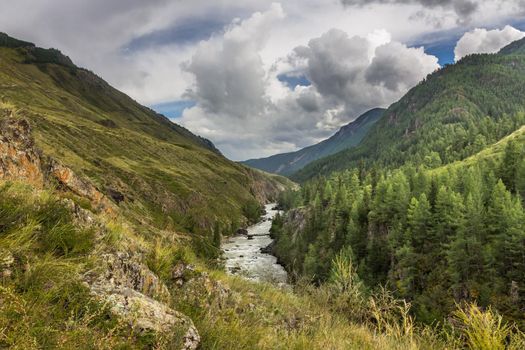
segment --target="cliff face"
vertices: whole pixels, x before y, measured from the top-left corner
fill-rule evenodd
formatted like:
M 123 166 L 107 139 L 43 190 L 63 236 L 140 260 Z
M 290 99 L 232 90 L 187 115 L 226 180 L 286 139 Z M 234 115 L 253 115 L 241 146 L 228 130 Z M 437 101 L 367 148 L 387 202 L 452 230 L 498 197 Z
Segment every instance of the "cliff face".
M 44 176 L 42 170 L 41 156 L 34 146 L 34 141 L 30 133 L 30 125 L 26 120 L 14 118 L 12 110 L 0 110 L 1 119 L 0 120 L 0 178 L 9 179 L 23 179 L 41 188 L 44 182 Z
M 58 185 L 60 189 L 71 192 L 89 200 L 94 209 L 111 213 L 115 211 L 113 203 L 101 192 L 87 180 L 76 175 L 72 170 L 53 158 L 45 156 L 36 146 L 31 131 L 30 123 L 25 119 L 16 117 L 14 111 L 5 109 L 0 112 L 0 179 L 21 180 L 28 182 L 39 188 L 52 185 Z

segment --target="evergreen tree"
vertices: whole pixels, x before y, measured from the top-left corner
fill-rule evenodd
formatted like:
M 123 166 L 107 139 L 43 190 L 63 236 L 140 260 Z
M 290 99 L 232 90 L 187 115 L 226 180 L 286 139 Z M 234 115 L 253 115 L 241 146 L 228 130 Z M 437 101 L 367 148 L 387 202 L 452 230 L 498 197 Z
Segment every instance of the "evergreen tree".
M 432 219 L 430 203 L 427 199 L 426 195 L 423 193 L 418 199 L 414 198 L 411 199 L 407 212 L 407 232 L 408 240 L 416 250 L 416 251 L 421 253 L 426 250 L 422 246 L 431 239 L 430 234 L 431 221 Z
M 518 172 L 519 162 L 522 160 L 523 156 L 520 145 L 514 141 L 510 141 L 506 145 L 502 162 L 499 171 L 499 175 L 503 182 L 510 191 L 517 192 L 516 183 Z

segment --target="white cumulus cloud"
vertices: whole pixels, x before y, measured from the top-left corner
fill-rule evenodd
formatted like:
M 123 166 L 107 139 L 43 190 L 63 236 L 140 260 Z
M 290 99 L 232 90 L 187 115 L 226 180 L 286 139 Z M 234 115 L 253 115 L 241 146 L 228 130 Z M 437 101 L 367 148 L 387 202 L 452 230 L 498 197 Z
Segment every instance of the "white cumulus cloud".
M 520 31 L 509 25 L 508 25 L 501 29 L 488 30 L 483 28 L 477 28 L 464 34 L 460 39 L 457 44 L 454 51 L 456 61 L 467 55 L 477 53 L 496 53 L 505 46 L 516 40 L 518 40 L 525 37 L 525 32 Z
M 331 29 L 319 37 L 312 39 L 305 45 L 296 47 L 287 57 L 280 58 L 272 66 L 265 65 L 261 56 L 268 41 L 268 29 L 282 21 L 285 15 L 280 5 L 274 4 L 266 12 L 257 12 L 246 20 L 234 22 L 223 34 L 202 42 L 189 62 L 185 63 L 185 70 L 194 76 L 194 83 L 186 95 L 196 102 L 196 106 L 185 110 L 179 122 L 193 131 L 211 139 L 228 156 L 237 160 L 269 155 L 280 152 L 290 151 L 309 145 L 329 136 L 341 126 L 351 121 L 369 109 L 380 106 L 387 106 L 399 98 L 424 77 L 439 67 L 436 57 L 425 54 L 422 48 L 411 48 L 392 40 L 390 34 L 383 30 L 375 31 L 366 36 L 350 36 L 342 30 Z M 297 86 L 291 89 L 277 79 L 277 75 L 289 72 L 293 75 L 303 75 L 311 82 L 311 86 Z

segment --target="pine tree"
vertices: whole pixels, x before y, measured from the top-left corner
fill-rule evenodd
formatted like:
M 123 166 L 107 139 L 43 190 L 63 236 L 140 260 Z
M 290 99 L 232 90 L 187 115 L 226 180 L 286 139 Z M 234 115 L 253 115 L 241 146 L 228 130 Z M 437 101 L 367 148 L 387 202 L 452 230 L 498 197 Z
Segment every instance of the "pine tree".
M 426 195 L 423 193 L 418 199 L 414 198 L 411 199 L 407 212 L 407 239 L 416 250 L 418 252 L 424 252 L 423 247 L 424 243 L 431 239 L 430 234 L 430 229 L 432 217 L 430 203 L 427 199 Z
M 480 288 L 477 282 L 482 278 L 483 260 L 483 250 L 480 238 L 483 234 L 483 203 L 480 202 L 481 196 L 472 193 L 468 195 L 465 205 L 465 224 L 453 239 L 447 251 L 448 273 L 450 277 L 456 300 L 469 299 L 477 297 Z
M 446 186 L 441 186 L 437 194 L 434 215 L 434 229 L 436 244 L 445 243 L 456 234 L 459 229 L 464 225 L 463 220 L 463 202 L 461 196 L 455 192 L 450 190 Z
M 525 201 L 525 158 L 524 156 L 517 168 L 516 181 L 516 190 L 521 196 L 523 201 Z
M 518 143 L 514 141 L 510 141 L 506 145 L 502 162 L 499 169 L 499 173 L 500 177 L 505 185 L 512 192 L 516 192 L 516 181 L 517 179 L 519 162 L 522 160 L 523 156 Z

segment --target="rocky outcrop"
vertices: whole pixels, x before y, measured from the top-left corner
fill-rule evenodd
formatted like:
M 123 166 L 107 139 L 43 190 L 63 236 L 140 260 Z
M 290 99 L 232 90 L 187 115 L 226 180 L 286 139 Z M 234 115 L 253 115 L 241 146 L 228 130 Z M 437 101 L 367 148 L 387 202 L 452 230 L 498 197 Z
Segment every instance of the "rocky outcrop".
M 94 296 L 108 305 L 113 313 L 140 331 L 147 332 L 167 333 L 182 329 L 183 335 L 183 349 L 191 350 L 197 348 L 201 338 L 191 319 L 181 313 L 170 308 L 166 303 L 170 298 L 170 293 L 162 281 L 142 263 L 138 257 L 125 252 L 103 254 L 99 260 L 104 264 L 95 271 L 86 274 L 85 281 Z
M 9 179 L 22 179 L 38 187 L 42 186 L 44 182 L 44 176 L 42 170 L 41 154 L 36 149 L 34 145 L 34 141 L 31 135 L 31 130 L 30 125 L 26 120 L 14 118 L 12 110 L 0 110 L 0 150 L 0 178 Z
M 285 216 L 285 226 L 292 228 L 292 232 L 296 233 L 299 232 L 303 232 L 306 224 L 308 212 L 306 208 L 296 208 L 288 211 Z
M 262 171 L 248 168 L 246 168 L 247 174 L 250 179 L 250 193 L 256 198 L 259 203 L 264 204 L 270 203 L 275 201 L 280 193 L 289 188 L 296 188 L 297 185 L 291 181 L 285 182 L 284 183 L 276 179 L 275 175 L 265 174 Z
M 90 201 L 94 209 L 104 211 L 111 214 L 116 211 L 111 201 L 90 182 L 77 175 L 73 171 L 56 160 L 42 155 L 35 145 L 29 122 L 22 118 L 17 118 L 11 109 L 0 110 L 0 179 L 17 180 L 23 180 L 32 184 L 37 187 L 42 187 L 45 183 L 57 184 L 64 190 L 69 191 Z
M 217 302 L 220 307 L 226 308 L 232 305 L 232 299 L 239 297 L 231 289 L 220 281 L 213 279 L 207 273 L 204 272 L 200 273 L 193 273 L 192 278 L 188 279 L 184 283 L 178 284 L 179 288 L 177 296 L 183 299 L 188 303 L 194 305 L 200 305 L 200 307 L 205 308 L 209 307 L 212 300 Z
M 98 210 L 102 210 L 111 214 L 115 212 L 115 209 L 113 205 L 107 197 L 88 181 L 78 176 L 69 168 L 54 159 L 48 159 L 47 165 L 45 171 L 48 179 L 56 180 L 62 188 L 71 192 L 81 197 L 88 199 L 93 207 Z
M 153 298 L 160 301 L 168 301 L 170 296 L 168 289 L 160 280 L 148 267 L 141 263 L 139 258 L 127 252 L 118 252 L 114 253 L 109 253 L 101 255 L 99 259 L 103 262 L 102 273 L 97 274 L 95 279 L 91 279 L 92 290 L 107 288 L 109 282 L 111 288 L 118 288 L 123 287 L 130 288 L 149 297 Z
M 197 330 L 190 319 L 182 314 L 170 308 L 166 305 L 148 297 L 130 288 L 119 288 L 106 295 L 104 294 L 100 295 L 105 303 L 109 304 L 112 312 L 122 319 L 129 322 L 131 326 L 136 328 L 142 332 L 151 332 L 162 333 L 175 332 L 176 329 L 182 329 L 183 333 L 183 350 L 193 350 L 197 348 L 200 342 L 200 337 Z

